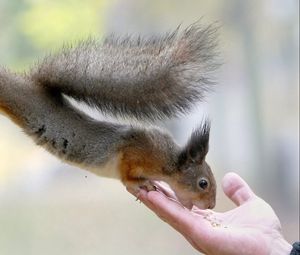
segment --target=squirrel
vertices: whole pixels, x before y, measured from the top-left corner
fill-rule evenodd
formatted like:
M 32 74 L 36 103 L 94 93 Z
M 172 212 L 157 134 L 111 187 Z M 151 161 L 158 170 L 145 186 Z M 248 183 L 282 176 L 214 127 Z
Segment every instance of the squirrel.
M 141 127 L 136 125 L 118 124 L 94 119 L 72 105 L 67 97 L 86 103 L 104 113 L 119 117 L 130 117 L 137 120 L 153 121 L 176 116 L 189 112 L 193 104 L 204 99 L 206 92 L 211 90 L 213 83 L 211 75 L 216 68 L 216 29 L 214 25 L 202 26 L 197 22 L 184 29 L 178 27 L 174 32 L 148 38 L 128 36 L 123 38 L 112 35 L 101 41 L 89 39 L 74 46 L 65 47 L 56 53 L 52 53 L 36 64 L 26 73 L 16 73 L 0 66 L 0 112 L 6 115 L 40 146 L 44 147 L 49 152 L 66 162 L 80 167 L 100 176 L 118 178 L 126 187 L 136 191 L 142 188 L 148 190 L 165 189 L 158 185 L 156 181 L 163 181 L 169 184 L 181 204 L 190 209 L 194 205 L 202 209 L 215 207 L 216 184 L 213 174 L 205 159 L 209 149 L 210 122 L 206 120 L 194 131 L 186 145 L 182 147 L 177 144 L 169 133 L 155 127 Z

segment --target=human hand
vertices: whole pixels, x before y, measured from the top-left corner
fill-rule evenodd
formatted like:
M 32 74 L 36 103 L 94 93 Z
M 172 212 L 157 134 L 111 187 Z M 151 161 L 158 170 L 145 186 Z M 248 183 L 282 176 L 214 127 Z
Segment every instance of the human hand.
M 283 237 L 281 233 L 281 225 L 279 220 L 270 205 L 260 198 L 256 196 L 244 180 L 235 173 L 228 173 L 223 179 L 222 185 L 224 193 L 238 206 L 234 209 L 223 213 L 215 212 L 211 210 L 202 210 L 194 207 L 191 211 L 171 200 L 163 194 L 156 191 L 147 192 L 143 189 L 136 195 L 144 204 L 158 215 L 162 219 L 183 235 L 191 244 L 197 250 L 209 255 L 243 255 L 277 255 L 290 254 L 292 247 Z

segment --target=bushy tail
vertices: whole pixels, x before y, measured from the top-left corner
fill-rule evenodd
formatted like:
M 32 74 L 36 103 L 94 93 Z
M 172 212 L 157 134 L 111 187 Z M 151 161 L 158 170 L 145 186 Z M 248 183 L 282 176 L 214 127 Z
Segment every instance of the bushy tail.
M 216 26 L 212 25 L 203 28 L 198 22 L 183 30 L 179 28 L 173 32 L 160 37 L 155 37 L 148 39 L 139 37 L 135 38 L 130 36 L 123 38 L 112 36 L 105 39 L 102 43 L 91 40 L 80 43 L 78 46 L 64 49 L 58 53 L 47 57 L 34 68 L 31 73 L 32 79 L 41 85 L 58 91 L 99 109 L 104 112 L 119 116 L 132 116 L 138 119 L 152 120 L 175 116 L 188 111 L 195 102 L 203 99 L 206 91 L 211 89 L 213 83 L 212 74 L 218 64 L 216 62 Z

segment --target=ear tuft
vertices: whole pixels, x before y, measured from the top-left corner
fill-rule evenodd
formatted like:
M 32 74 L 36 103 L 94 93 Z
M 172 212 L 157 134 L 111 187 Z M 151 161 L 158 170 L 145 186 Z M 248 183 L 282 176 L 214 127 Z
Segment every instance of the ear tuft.
M 179 164 L 183 164 L 188 162 L 201 164 L 205 158 L 206 154 L 208 153 L 209 147 L 210 122 L 208 119 L 205 119 L 197 129 L 193 132 L 189 141 L 186 146 L 183 150 L 179 157 Z

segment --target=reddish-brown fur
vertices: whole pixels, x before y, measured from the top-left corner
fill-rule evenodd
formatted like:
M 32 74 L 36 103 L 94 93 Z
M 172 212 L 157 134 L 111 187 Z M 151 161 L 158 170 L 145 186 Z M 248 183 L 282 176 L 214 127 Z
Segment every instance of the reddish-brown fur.
M 138 185 L 136 186 L 142 185 L 148 179 L 154 178 L 157 176 L 161 176 L 162 172 L 162 167 L 164 166 L 164 162 L 163 162 L 156 157 L 149 151 L 148 151 L 133 147 L 127 147 L 122 150 L 122 154 L 120 163 L 119 167 L 122 181 L 126 186 Z
M 4 105 L 0 100 L 0 112 L 4 113 L 6 115 L 17 125 L 21 127 L 24 126 L 24 121 L 17 117 L 10 108 L 6 105 Z

